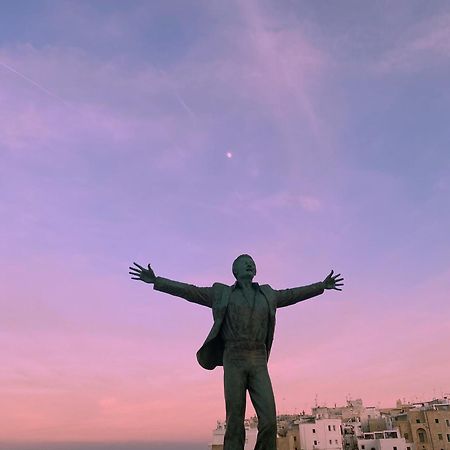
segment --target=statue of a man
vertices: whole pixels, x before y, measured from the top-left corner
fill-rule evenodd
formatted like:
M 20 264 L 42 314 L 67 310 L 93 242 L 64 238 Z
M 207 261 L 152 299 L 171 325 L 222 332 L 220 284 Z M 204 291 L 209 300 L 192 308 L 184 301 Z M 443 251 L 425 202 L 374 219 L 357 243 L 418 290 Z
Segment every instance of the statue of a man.
M 147 269 L 136 263 L 129 269 L 133 279 L 154 284 L 154 289 L 212 308 L 214 322 L 212 328 L 203 345 L 197 353 L 197 360 L 203 368 L 210 370 L 223 365 L 226 412 L 226 430 L 224 440 L 224 450 L 243 450 L 245 442 L 244 420 L 246 403 L 246 391 L 248 390 L 258 418 L 258 432 L 255 450 L 276 450 L 276 439 L 277 431 L 275 402 L 267 365 L 273 339 L 275 326 L 275 316 L 277 308 L 288 306 L 321 294 L 327 289 L 341 290 L 343 278 L 339 278 L 341 274 L 333 275 L 333 271 L 322 281 L 311 285 L 289 289 L 276 290 L 268 285 L 261 285 L 253 282 L 256 272 L 256 264 L 251 256 L 244 254 L 236 258 L 231 267 L 237 282 L 231 286 L 215 282 L 212 287 L 200 287 L 156 276 L 149 264 Z

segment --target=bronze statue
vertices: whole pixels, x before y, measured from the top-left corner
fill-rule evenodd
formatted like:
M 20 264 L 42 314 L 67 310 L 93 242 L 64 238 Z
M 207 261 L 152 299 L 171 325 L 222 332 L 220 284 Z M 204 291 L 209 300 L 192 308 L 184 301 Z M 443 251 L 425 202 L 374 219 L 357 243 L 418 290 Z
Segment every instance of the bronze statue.
M 210 370 L 223 365 L 226 412 L 226 430 L 224 440 L 224 450 L 243 450 L 245 442 L 244 420 L 246 401 L 246 391 L 248 390 L 258 418 L 258 432 L 255 450 L 276 450 L 276 439 L 277 431 L 275 402 L 267 365 L 274 334 L 276 308 L 289 306 L 306 299 L 322 294 L 325 289 L 341 290 L 343 278 L 339 278 L 341 274 L 333 275 L 333 271 L 321 282 L 306 286 L 282 290 L 276 290 L 267 285 L 261 285 L 252 281 L 256 273 L 256 264 L 251 256 L 244 254 L 236 258 L 231 267 L 237 282 L 231 286 L 215 282 L 212 287 L 200 287 L 163 278 L 157 277 L 149 264 L 147 269 L 136 263 L 129 269 L 133 279 L 154 284 L 154 289 L 212 308 L 214 322 L 211 330 L 204 343 L 197 353 L 197 360 L 203 368 Z

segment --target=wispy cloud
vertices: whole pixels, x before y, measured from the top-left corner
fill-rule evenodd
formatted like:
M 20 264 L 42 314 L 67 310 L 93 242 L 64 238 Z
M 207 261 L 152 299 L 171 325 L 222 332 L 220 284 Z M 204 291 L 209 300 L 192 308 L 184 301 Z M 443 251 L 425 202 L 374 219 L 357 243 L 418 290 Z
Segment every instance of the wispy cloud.
M 252 206 L 250 207 L 261 213 L 265 213 L 269 215 L 276 214 L 276 210 L 283 209 L 301 208 L 306 211 L 311 212 L 317 212 L 321 210 L 322 204 L 318 197 L 310 195 L 299 194 L 297 195 L 286 191 L 253 200 L 247 202 Z
M 374 69 L 380 73 L 386 73 L 402 71 L 413 71 L 432 66 L 444 66 L 449 65 L 450 57 L 450 14 L 443 13 L 412 26 L 400 37 L 399 42 L 383 54 L 381 58 L 375 64 Z

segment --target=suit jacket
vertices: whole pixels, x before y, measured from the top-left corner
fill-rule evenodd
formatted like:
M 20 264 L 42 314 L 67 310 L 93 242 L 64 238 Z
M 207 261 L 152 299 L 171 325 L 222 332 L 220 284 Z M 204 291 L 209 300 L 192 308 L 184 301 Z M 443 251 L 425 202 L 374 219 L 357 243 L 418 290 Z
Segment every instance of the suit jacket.
M 199 287 L 189 284 L 175 281 L 160 277 L 157 277 L 154 284 L 154 289 L 163 292 L 186 299 L 191 302 L 212 308 L 214 323 L 204 343 L 197 353 L 197 360 L 203 368 L 210 370 L 223 364 L 224 343 L 220 335 L 220 331 L 226 312 L 233 287 L 220 283 L 215 283 L 210 287 Z M 324 290 L 323 282 L 319 282 L 311 285 L 289 289 L 277 290 L 268 285 L 258 285 L 254 283 L 260 290 L 269 305 L 269 323 L 266 341 L 267 357 L 269 357 L 274 335 L 276 309 L 294 304 L 303 300 L 322 294 Z

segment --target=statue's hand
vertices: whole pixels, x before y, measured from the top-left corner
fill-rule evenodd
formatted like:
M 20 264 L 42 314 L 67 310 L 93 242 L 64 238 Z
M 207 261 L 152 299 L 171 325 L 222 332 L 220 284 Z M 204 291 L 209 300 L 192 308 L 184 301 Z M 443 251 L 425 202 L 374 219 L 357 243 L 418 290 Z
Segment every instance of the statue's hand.
M 334 271 L 332 270 L 330 274 L 327 276 L 323 282 L 324 286 L 324 289 L 332 289 L 341 291 L 342 289 L 338 287 L 343 286 L 342 280 L 343 282 L 343 278 L 338 278 L 342 275 L 338 274 L 333 276 Z
M 156 279 L 156 278 L 155 274 L 150 265 L 149 263 L 148 265 L 148 269 L 146 269 L 138 264 L 134 262 L 133 264 L 137 267 L 129 267 L 130 271 L 129 274 L 133 276 L 130 277 L 135 280 L 140 280 L 146 283 L 154 283 Z

